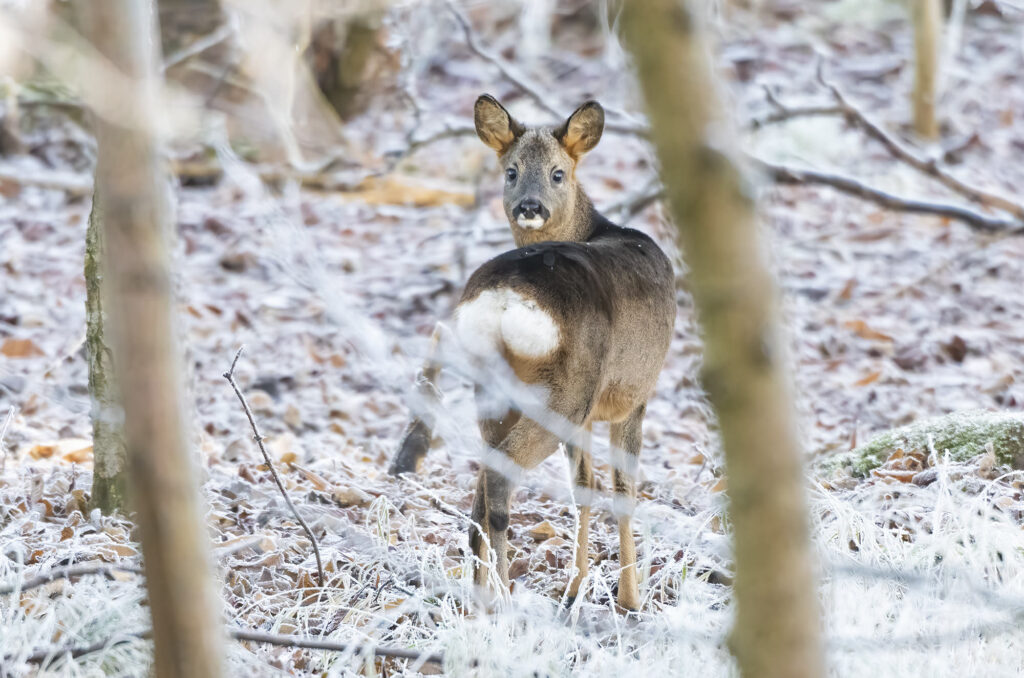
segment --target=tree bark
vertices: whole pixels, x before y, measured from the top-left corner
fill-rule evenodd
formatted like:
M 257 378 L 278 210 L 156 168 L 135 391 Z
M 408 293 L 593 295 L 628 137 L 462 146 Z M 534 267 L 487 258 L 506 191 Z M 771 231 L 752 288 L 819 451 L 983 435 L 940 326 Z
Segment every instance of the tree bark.
M 184 433 L 178 348 L 172 318 L 172 289 L 166 241 L 169 224 L 167 197 L 168 185 L 157 151 L 155 52 L 156 36 L 151 3 L 140 0 L 80 0 L 78 8 L 85 34 L 120 76 L 132 86 L 113 90 L 120 92 L 116 118 L 96 115 L 94 123 L 98 144 L 96 187 L 102 198 L 105 277 L 111 345 L 116 356 L 115 371 L 123 398 L 131 499 L 141 539 L 153 629 L 156 676 L 203 678 L 221 675 L 221 632 L 210 570 L 206 533 L 199 508 L 195 476 Z M 109 86 L 109 77 L 94 77 L 83 87 L 102 88 Z
M 319 89 L 343 121 L 351 118 L 364 108 L 370 98 L 364 91 L 372 55 L 380 40 L 381 24 L 380 11 L 367 10 L 344 19 L 334 18 L 322 20 L 314 29 L 307 56 Z
M 815 571 L 809 547 L 801 454 L 795 431 L 785 346 L 778 327 L 774 282 L 761 258 L 753 193 L 720 145 L 730 139 L 729 130 L 720 130 L 715 90 L 696 20 L 680 0 L 626 0 L 622 18 L 624 36 L 633 56 L 650 118 L 653 139 L 682 250 L 689 265 L 693 297 L 704 332 L 704 384 L 719 421 L 726 460 L 734 544 L 736 617 L 730 644 L 742 674 L 750 678 L 810 678 L 824 675 Z
M 106 322 L 102 294 L 102 276 L 101 271 L 104 254 L 102 231 L 102 208 L 97 194 L 95 194 L 87 225 L 84 270 L 86 285 L 86 350 L 88 359 L 94 466 L 90 501 L 92 505 L 106 515 L 116 512 L 126 513 L 127 462 L 123 426 L 123 411 L 114 373 L 113 356 L 106 337 Z
M 924 139 L 934 140 L 939 137 L 939 126 L 936 113 L 943 18 L 942 0 L 911 0 L 915 43 L 915 81 L 913 95 L 913 109 L 914 129 L 917 135 Z

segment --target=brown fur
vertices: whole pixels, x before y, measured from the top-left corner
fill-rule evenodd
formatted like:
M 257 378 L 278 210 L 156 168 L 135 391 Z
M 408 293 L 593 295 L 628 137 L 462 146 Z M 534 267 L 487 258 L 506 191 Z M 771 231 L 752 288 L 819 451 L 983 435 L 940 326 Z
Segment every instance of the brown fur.
M 487 291 L 510 290 L 553 318 L 558 330 L 558 346 L 542 357 L 518 356 L 504 344 L 495 348 L 522 382 L 546 387 L 547 408 L 586 432 L 568 444 L 580 508 L 579 555 L 569 593 L 575 597 L 586 574 L 589 513 L 588 491 L 594 487 L 588 435 L 593 421 L 610 421 L 621 565 L 618 599 L 623 608 L 635 609 L 640 605 L 630 518 L 646 402 L 653 390 L 671 339 L 676 311 L 673 266 L 655 242 L 641 232 L 616 226 L 598 213 L 575 178 L 575 166 L 583 154 L 598 144 L 603 126 L 603 109 L 594 101 L 583 105 L 558 128 L 527 128 L 515 121 L 497 101 L 486 95 L 477 100 L 474 117 L 480 139 L 497 152 L 506 175 L 505 208 L 518 248 L 486 262 L 470 278 L 458 307 L 460 311 Z M 477 559 L 476 579 L 481 585 L 487 581 L 488 543 L 495 552 L 498 578 L 508 584 L 507 534 L 512 487 L 505 475 L 486 467 L 479 473 L 469 542 Z M 533 468 L 554 452 L 560 441 L 556 435 L 512 406 L 502 416 L 480 420 L 480 431 L 487 445 L 527 469 Z M 537 206 L 543 224 L 524 228 L 518 221 L 524 201 Z M 424 427 L 414 428 L 409 429 L 421 441 Z M 486 396 L 486 384 L 477 385 L 478 397 Z M 398 459 L 416 457 L 404 447 Z

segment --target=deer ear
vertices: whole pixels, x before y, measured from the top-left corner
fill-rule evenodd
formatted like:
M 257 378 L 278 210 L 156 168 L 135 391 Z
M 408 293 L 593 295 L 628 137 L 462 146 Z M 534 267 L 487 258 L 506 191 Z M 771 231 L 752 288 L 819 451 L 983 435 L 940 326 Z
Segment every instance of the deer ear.
M 477 134 L 484 144 L 498 152 L 502 156 L 517 138 L 525 132 L 525 127 L 515 120 L 495 98 L 487 94 L 483 94 L 476 100 L 474 108 L 474 121 Z
M 588 101 L 579 107 L 566 121 L 563 125 L 555 130 L 555 136 L 566 150 L 570 156 L 577 160 L 584 154 L 596 146 L 602 135 L 604 124 L 604 111 L 601 105 L 595 101 Z

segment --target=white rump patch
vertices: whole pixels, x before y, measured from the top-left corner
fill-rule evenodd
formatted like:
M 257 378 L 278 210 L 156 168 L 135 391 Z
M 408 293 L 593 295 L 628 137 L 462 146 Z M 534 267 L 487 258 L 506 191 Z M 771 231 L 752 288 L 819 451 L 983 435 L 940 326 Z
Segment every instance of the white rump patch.
M 530 230 L 539 230 L 544 226 L 545 220 L 538 216 L 530 218 L 526 218 L 521 215 L 517 218 L 516 223 L 522 228 Z
M 501 317 L 501 334 L 507 348 L 515 355 L 532 358 L 541 358 L 553 352 L 559 346 L 559 329 L 551 315 L 538 307 L 534 301 L 522 298 L 514 292 L 509 291 L 510 300 L 506 311 Z
M 457 337 L 467 352 L 476 357 L 489 358 L 499 352 L 501 337 L 501 317 L 505 310 L 506 290 L 486 290 L 473 300 L 458 306 L 455 313 Z
M 499 353 L 502 345 L 515 355 L 528 358 L 541 358 L 550 354 L 559 346 L 559 329 L 552 316 L 538 307 L 536 303 L 509 289 L 484 290 L 477 298 L 459 306 L 456 312 L 456 333 L 464 348 L 471 354 L 480 358 L 490 358 Z

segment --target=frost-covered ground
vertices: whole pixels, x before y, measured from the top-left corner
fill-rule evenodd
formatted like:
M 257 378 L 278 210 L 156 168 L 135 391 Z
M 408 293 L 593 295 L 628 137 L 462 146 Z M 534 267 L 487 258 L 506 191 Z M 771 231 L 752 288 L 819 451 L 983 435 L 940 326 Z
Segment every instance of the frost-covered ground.
M 196 451 L 226 619 L 230 626 L 440 652 L 452 675 L 735 675 L 726 644 L 732 604 L 723 471 L 710 411 L 697 382 L 701 346 L 685 289 L 681 294 L 676 336 L 646 420 L 637 529 L 644 611 L 624 617 L 613 609 L 618 544 L 607 494 L 600 498 L 591 533 L 591 576 L 573 607 L 563 607 L 575 527 L 565 459 L 555 454 L 516 493 L 512 522 L 514 591 L 489 612 L 469 583 L 463 554 L 477 439 L 470 389 L 450 375 L 444 381 L 447 437 L 415 479 L 395 480 L 384 472 L 409 415 L 410 386 L 435 321 L 447 316 L 469 271 L 512 244 L 502 225 L 499 174 L 488 150 L 471 137 L 428 145 L 373 190 L 264 189 L 249 166 L 221 152 L 227 175 L 213 187 L 176 189 L 179 307 Z M 968 408 L 1020 410 L 1024 372 L 1024 238 L 981 235 L 958 223 L 890 213 L 818 188 L 764 188 L 765 226 L 791 332 L 795 391 L 809 462 L 846 451 L 869 435 L 926 416 Z M 1021 476 L 981 458 L 946 464 L 937 450 L 929 485 L 908 484 L 885 472 L 866 480 L 808 475 L 812 532 L 821 563 L 821 597 L 831 670 L 841 676 L 1016 675 L 1024 668 L 1024 641 L 1017 630 L 1024 602 Z M 56 566 L 92 562 L 139 566 L 130 522 L 81 513 L 90 479 L 81 264 L 87 200 L 5 178 L 0 186 L 0 347 L 0 409 L 18 408 L 4 439 L 8 450 L 0 486 L 0 588 Z M 740 123 L 764 108 L 760 84 L 778 87 L 784 101 L 826 101 L 814 79 L 815 51 L 827 54 L 831 76 L 872 115 L 899 132 L 910 79 L 908 31 L 884 3 L 838 2 L 796 17 L 736 15 L 720 25 L 719 61 Z M 141 577 L 123 573 L 61 581 L 0 598 L 0 662 L 8 675 L 143 675 L 149 645 L 127 636 L 149 626 Z M 1023 181 L 1020 23 L 982 13 L 965 26 L 946 81 L 947 139 L 978 133 L 951 168 L 974 182 L 1009 193 Z M 801 119 L 745 136 L 742 145 L 764 157 L 836 169 L 906 195 L 949 198 L 834 119 Z M 419 96 L 436 117 L 465 124 L 475 95 L 490 90 L 528 121 L 548 118 L 457 41 L 418 38 Z M 595 38 L 578 43 L 573 23 L 561 27 L 567 46 L 519 66 L 567 112 L 590 94 L 619 109 L 637 106 L 616 51 Z M 649 152 L 633 137 L 608 134 L 579 170 L 598 206 L 611 206 L 644 186 L 651 176 Z M 228 643 L 231 675 L 353 674 L 366 662 L 359 655 Z M 330 581 L 319 591 L 310 546 L 273 487 L 233 394 L 221 375 L 241 343 L 247 348 L 236 370 L 295 502 L 318 534 Z M 352 157 L 378 168 L 382 152 L 400 145 L 412 115 L 394 97 L 345 128 Z M 54 120 L 30 134 L 32 154 L 1 159 L 13 173 L 65 169 L 69 134 Z M 494 12 L 477 11 L 473 17 L 494 50 L 516 59 L 515 32 Z M 671 232 L 656 206 L 631 221 L 673 251 Z M 389 660 L 376 666 L 389 676 L 437 671 L 433 664 Z M 56 650 L 110 639 L 111 645 L 72 660 Z M 599 484 L 609 487 L 605 431 L 598 430 Z M 555 536 L 535 540 L 529 530 L 547 521 Z

